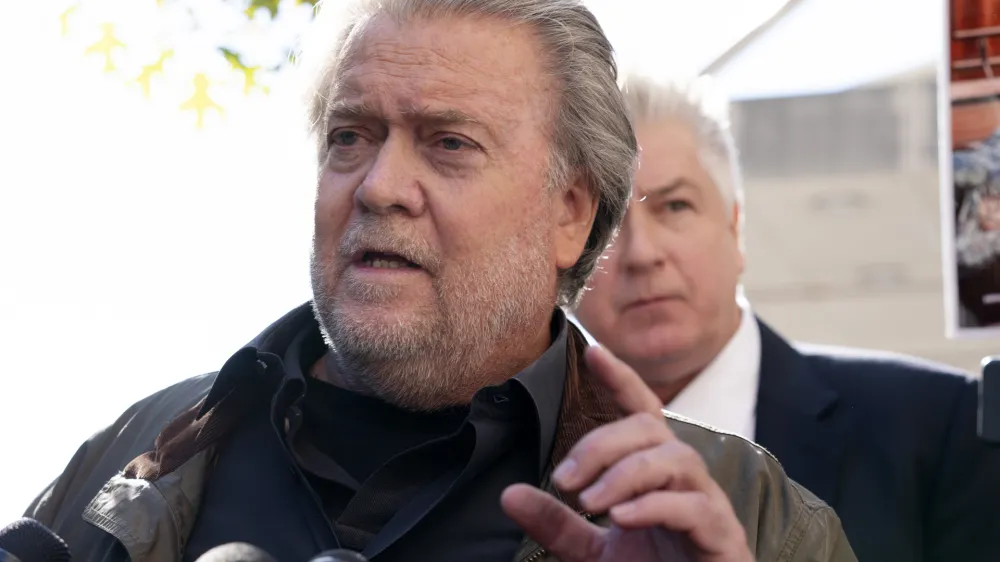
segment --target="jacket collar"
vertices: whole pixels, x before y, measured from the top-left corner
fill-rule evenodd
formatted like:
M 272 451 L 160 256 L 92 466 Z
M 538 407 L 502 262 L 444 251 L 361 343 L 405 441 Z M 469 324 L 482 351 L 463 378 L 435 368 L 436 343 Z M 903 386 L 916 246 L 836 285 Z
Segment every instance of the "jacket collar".
M 776 456 L 790 476 L 829 504 L 834 504 L 838 491 L 839 474 L 852 420 L 847 409 L 838 408 L 839 394 L 811 368 L 807 359 L 767 325 L 758 319 L 761 336 L 761 363 L 755 440 Z

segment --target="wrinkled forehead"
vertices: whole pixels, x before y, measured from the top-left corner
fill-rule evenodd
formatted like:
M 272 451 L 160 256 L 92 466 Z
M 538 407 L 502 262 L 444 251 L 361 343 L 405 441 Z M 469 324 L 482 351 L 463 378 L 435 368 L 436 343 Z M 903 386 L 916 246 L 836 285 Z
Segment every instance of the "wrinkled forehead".
M 343 50 L 341 60 L 331 80 L 328 95 L 328 106 L 355 105 L 388 114 L 400 114 L 417 111 L 453 111 L 479 121 L 492 122 L 501 128 L 526 119 L 541 119 L 551 112 L 553 86 L 545 71 L 537 40 L 526 27 L 483 17 L 461 17 L 417 18 L 406 21 L 398 21 L 387 16 L 376 16 L 362 23 Z

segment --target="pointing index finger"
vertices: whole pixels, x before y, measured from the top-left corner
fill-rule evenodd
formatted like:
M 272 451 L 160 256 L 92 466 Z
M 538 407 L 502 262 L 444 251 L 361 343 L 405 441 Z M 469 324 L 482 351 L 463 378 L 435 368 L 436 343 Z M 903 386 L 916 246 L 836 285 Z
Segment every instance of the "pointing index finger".
M 589 368 L 597 377 L 600 382 L 611 394 L 616 404 L 622 409 L 625 414 L 649 413 L 661 416 L 662 404 L 659 399 L 634 370 L 603 347 L 598 345 L 590 345 L 585 352 L 585 359 Z

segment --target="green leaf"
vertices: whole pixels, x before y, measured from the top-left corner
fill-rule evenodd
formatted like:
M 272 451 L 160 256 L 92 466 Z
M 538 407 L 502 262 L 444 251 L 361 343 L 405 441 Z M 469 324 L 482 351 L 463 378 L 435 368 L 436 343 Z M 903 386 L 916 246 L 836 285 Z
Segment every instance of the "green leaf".
M 272 19 L 276 18 L 278 11 L 280 0 L 252 0 L 246 11 L 247 16 L 252 19 L 259 9 L 265 9 L 269 11 Z
M 226 37 L 214 37 L 214 56 L 221 56 L 228 67 L 242 78 L 242 89 L 245 94 L 256 92 L 267 94 L 269 90 L 267 84 L 271 77 L 294 62 L 298 51 L 282 47 L 277 61 L 262 65 L 253 65 L 243 57 L 247 54 L 231 45 L 226 46 Z M 145 61 L 140 70 L 122 78 L 131 87 L 138 86 L 144 96 L 149 97 L 155 94 L 155 79 L 173 80 L 174 70 L 163 63 L 173 55 L 173 50 L 168 42 L 158 58 Z M 115 24 L 108 22 L 101 25 L 101 37 L 85 47 L 85 56 L 103 59 L 105 72 L 116 71 L 115 59 L 116 51 L 126 50 L 126 45 L 119 38 Z M 222 108 L 209 93 L 208 75 L 199 73 L 195 75 L 190 96 L 181 105 L 182 110 L 196 113 L 199 126 L 204 124 L 203 116 L 210 111 L 222 112 Z M 279 15 L 282 0 L 199 0 L 199 2 L 213 2 L 224 6 L 236 15 L 243 15 L 252 21 L 261 9 L 266 10 L 272 21 Z M 83 4 L 82 0 L 65 0 L 70 5 L 56 17 L 62 34 L 69 35 L 75 31 L 73 21 L 78 5 Z M 319 0 L 285 0 L 286 5 L 309 6 L 311 14 L 314 18 Z M 266 20 L 246 24 L 266 33 L 270 23 Z M 156 6 L 162 8 L 181 3 L 177 0 L 152 0 Z M 195 12 L 188 10 L 192 25 L 196 30 L 202 27 Z M 140 41 L 146 36 L 142 33 L 131 33 Z M 175 31 L 182 33 L 187 31 L 187 26 L 182 25 Z M 231 83 L 226 79 L 219 84 L 228 88 Z
M 225 47 L 218 47 L 219 50 L 225 59 L 233 69 L 242 70 L 246 68 L 245 64 L 242 61 L 240 55 L 236 52 Z

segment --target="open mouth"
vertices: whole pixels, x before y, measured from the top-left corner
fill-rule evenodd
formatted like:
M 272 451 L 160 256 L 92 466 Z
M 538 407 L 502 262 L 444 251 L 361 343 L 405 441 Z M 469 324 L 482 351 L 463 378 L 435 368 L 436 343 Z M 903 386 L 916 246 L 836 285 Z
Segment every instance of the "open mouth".
M 358 263 L 364 267 L 379 269 L 420 269 L 420 266 L 397 254 L 382 252 L 367 251 L 363 253 Z

